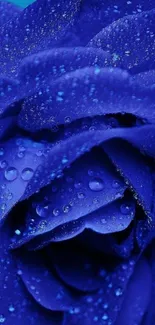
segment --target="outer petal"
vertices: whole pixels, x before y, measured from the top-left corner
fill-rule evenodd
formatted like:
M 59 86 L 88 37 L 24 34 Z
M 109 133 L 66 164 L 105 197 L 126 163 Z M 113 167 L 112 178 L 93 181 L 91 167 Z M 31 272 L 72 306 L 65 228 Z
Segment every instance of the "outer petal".
M 44 325 L 60 325 L 62 320 L 61 314 L 54 314 L 42 308 L 33 300 L 29 294 L 25 289 L 20 279 L 20 276 L 21 270 L 16 267 L 14 256 L 8 251 L 9 241 L 9 235 L 8 233 L 9 229 L 9 225 L 8 228 L 6 227 L 1 228 L 0 233 L 0 289 L 0 322 L 9 325 L 15 324 L 20 325 L 35 325 L 37 321 L 38 325 L 46 324 Z
M 59 276 L 65 284 L 70 287 L 70 291 L 73 288 L 87 293 L 88 292 L 95 291 L 100 288 L 104 280 L 103 279 L 106 273 L 106 265 L 105 256 L 103 256 L 103 259 L 92 251 L 87 250 L 79 244 L 78 240 L 77 238 L 77 242 L 73 240 L 61 244 L 51 245 L 49 249 L 47 247 L 48 253 L 48 257 L 52 264 L 53 263 L 56 270 Z
M 90 116 L 123 113 L 130 113 L 142 118 L 147 118 L 152 121 L 154 118 L 154 91 L 152 90 L 142 88 L 130 78 L 127 72 L 119 69 L 104 68 L 102 69 L 90 67 L 90 68 L 80 69 L 67 74 L 57 79 L 48 89 L 46 85 L 43 90 L 26 99 L 24 102 L 18 119 L 20 127 L 29 131 L 34 132 L 42 129 L 51 128 L 53 124 L 64 124 L 67 119 L 71 122 L 78 119 Z
M 122 68 L 131 70 L 133 72 L 139 72 L 154 68 L 155 47 L 154 36 L 155 24 L 154 19 L 155 13 L 155 9 L 140 13 L 136 15 L 130 15 L 119 20 L 113 23 L 104 29 L 97 35 L 94 38 L 89 44 L 89 46 L 95 46 L 101 48 L 106 51 L 108 50 L 113 56 L 113 60 L 111 62 L 112 65 L 122 67 Z
M 150 87 L 154 89 L 155 85 L 155 70 L 150 70 L 148 71 L 142 72 L 135 75 L 133 77 L 136 82 L 142 86 L 146 87 Z
M 76 15 L 79 8 L 80 2 L 79 0 L 59 2 L 55 1 L 42 0 L 38 0 L 23 10 L 19 17 L 10 21 L 5 27 L 1 29 L 0 36 L 0 63 L 1 61 L 0 73 L 7 75 L 15 74 L 18 68 L 20 62 L 24 57 L 37 52 L 47 49 L 51 48 L 52 42 L 61 36 L 62 32 L 67 25 L 71 23 Z M 20 49 L 18 48 L 20 43 Z
M 97 66 L 104 67 L 107 63 L 110 57 L 109 53 L 103 51 L 99 49 L 89 48 L 84 48 L 81 47 L 77 48 L 55 48 L 48 51 L 42 51 L 34 55 L 29 56 L 23 59 L 20 66 L 18 75 L 17 79 L 9 78 L 2 76 L 0 80 L 0 114 L 7 115 L 11 114 L 12 112 L 16 113 L 15 108 L 10 105 L 14 103 L 16 107 L 18 102 L 21 100 L 31 96 L 38 92 L 41 94 L 44 88 L 49 93 L 51 83 L 57 78 L 66 73 L 89 66 Z
M 18 17 L 21 11 L 21 8 L 11 3 L 4 1 L 0 1 L 0 27 L 1 27 L 7 23 L 7 22 L 13 18 L 16 19 L 14 18 Z
M 52 271 L 52 265 L 50 265 L 51 269 L 49 267 L 46 263 L 46 259 L 42 258 L 42 255 L 37 253 L 32 253 L 28 252 L 20 256 L 18 266 L 21 271 L 21 277 L 26 287 L 36 301 L 42 306 L 50 310 L 55 311 L 60 311 L 69 310 L 72 306 L 72 305 L 76 300 L 74 296 L 63 284 Z
M 155 294 L 155 251 L 154 246 L 155 242 L 154 239 L 149 247 L 149 264 L 151 268 L 152 278 L 151 297 L 149 305 L 143 320 L 142 325 L 152 325 L 154 324 L 155 314 L 154 304 Z
M 134 260 L 130 260 L 126 263 L 121 263 L 115 268 L 109 274 L 106 279 L 107 280 L 103 279 L 103 284 L 100 289 L 96 294 L 85 297 L 81 300 L 81 308 L 77 314 L 74 313 L 74 311 L 66 316 L 64 323 L 65 325 L 69 324 L 73 325 L 80 325 L 84 324 L 88 325 L 93 324 L 102 324 L 106 323 L 115 324 L 118 314 L 121 309 L 124 298 L 126 294 L 127 286 L 129 280 L 133 272 L 134 268 Z
M 125 298 L 120 312 L 117 319 L 116 324 L 117 325 L 124 324 L 122 325 L 140 324 L 144 315 L 147 310 L 150 300 L 151 296 L 152 278 L 151 269 L 147 261 L 142 259 L 139 262 L 135 269 L 135 271 L 129 282 Z
M 80 10 L 79 17 L 75 22 L 73 31 L 77 37 L 76 38 L 71 35 L 64 35 L 64 43 L 69 45 L 72 44 L 76 45 L 79 44 L 87 44 L 89 40 L 93 37 L 105 27 L 111 23 L 127 15 L 131 15 L 139 13 L 145 10 L 149 10 L 155 7 L 152 0 L 145 1 L 145 0 L 124 1 L 120 0 L 115 1 L 115 0 L 104 1 L 100 0 L 86 0 L 82 1 Z

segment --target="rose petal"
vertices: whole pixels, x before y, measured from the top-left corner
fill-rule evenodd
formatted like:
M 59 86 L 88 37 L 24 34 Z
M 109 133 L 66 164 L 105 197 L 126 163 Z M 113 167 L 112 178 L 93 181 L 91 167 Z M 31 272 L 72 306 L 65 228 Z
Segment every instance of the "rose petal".
M 118 169 L 121 174 L 124 177 L 125 181 L 134 193 L 137 200 L 142 206 L 147 214 L 151 216 L 152 214 L 153 190 L 153 180 L 152 173 L 147 162 L 143 156 L 139 152 L 135 150 L 127 143 L 120 140 L 115 141 L 111 141 L 104 144 L 103 143 L 103 147 L 105 151 L 111 159 L 114 164 Z
M 0 32 L 0 60 L 1 64 L 0 69 L 0 73 L 7 76 L 9 75 L 16 74 L 17 69 L 18 71 L 19 64 L 24 57 L 52 47 L 52 41 L 61 38 L 62 32 L 74 19 L 76 15 L 80 5 L 80 1 L 75 0 L 68 2 L 60 2 L 48 0 L 39 0 L 36 1 L 21 12 L 21 14 L 16 19 L 12 19 L 9 23 L 2 28 Z M 10 51 L 6 51 L 6 47 Z M 10 35 L 7 38 L 6 35 Z
M 12 79 L 6 78 L 2 76 L 0 80 L 0 102 L 1 106 L 0 110 L 0 114 L 10 115 L 14 108 L 16 114 L 15 106 L 17 106 L 17 102 L 38 92 L 42 94 L 42 88 L 46 88 L 48 91 L 47 83 L 51 84 L 55 79 L 68 72 L 81 68 L 88 66 L 93 66 L 100 65 L 100 67 L 104 67 L 106 65 L 110 55 L 101 50 L 97 50 L 93 48 L 66 48 L 52 49 L 48 51 L 42 51 L 36 54 L 27 57 L 22 60 L 19 70 L 19 75 L 18 73 L 17 79 Z M 15 104 L 14 106 L 11 104 Z
M 0 286 L 0 322 L 9 325 L 15 324 L 17 325 L 21 325 L 21 321 L 23 325 L 33 325 L 37 323 L 39 325 L 45 324 L 46 325 L 60 325 L 62 320 L 62 314 L 55 314 L 44 309 L 35 302 L 24 287 L 19 275 L 20 275 L 21 271 L 20 269 L 17 269 L 15 256 L 14 256 L 8 251 L 9 241 L 9 224 L 4 228 L 3 226 L 0 230 Z
M 88 45 L 98 47 L 106 51 L 108 50 L 113 56 L 111 63 L 112 66 L 117 66 L 122 68 L 131 70 L 133 72 L 139 72 L 154 68 L 154 51 L 155 47 L 154 42 L 154 31 L 155 27 L 154 23 L 155 9 L 144 12 L 139 13 L 136 15 L 132 15 L 126 16 L 114 22 L 99 33 L 98 33 Z
M 97 150 L 84 156 L 79 160 L 76 161 L 65 173 L 64 177 L 59 180 L 57 180 L 42 191 L 39 196 L 36 196 L 36 200 L 33 200 L 32 207 L 28 213 L 26 220 L 26 225 L 21 232 L 21 236 L 16 236 L 13 246 L 20 245 L 39 235 L 43 234 L 50 231 L 59 226 L 71 221 L 74 221 L 89 214 L 90 213 L 114 201 L 118 198 L 122 197 L 126 188 L 117 174 L 114 168 L 111 169 L 111 165 L 109 161 L 102 151 Z M 93 227 L 95 230 L 102 226 L 97 224 L 97 218 L 103 219 L 102 210 L 96 217 L 96 211 L 91 219 L 88 218 L 84 226 Z M 120 226 L 121 229 L 127 226 L 131 221 L 134 214 L 134 205 L 127 214 L 124 226 Z M 110 214 L 113 210 L 114 215 L 121 214 L 120 209 L 120 204 L 118 204 L 118 208 L 112 207 L 109 212 Z M 114 225 L 113 231 L 118 229 L 118 224 Z M 106 226 L 103 224 L 103 232 L 107 232 Z M 115 187 L 114 182 L 119 185 Z M 107 224 L 110 226 L 110 219 Z M 33 223 L 32 220 L 32 215 L 33 217 Z
M 116 325 L 122 324 L 125 325 L 138 324 L 136 325 L 141 324 L 141 321 L 147 309 L 151 296 L 152 278 L 151 269 L 148 263 L 145 259 L 141 259 L 137 265 L 133 274 L 129 282 L 127 290 L 124 301 L 123 300 L 122 308 L 118 316 L 116 323 Z
M 154 88 L 155 86 L 155 70 L 150 70 L 148 71 L 142 72 L 137 74 L 133 76 L 133 79 L 139 84 L 144 87 L 149 87 Z
M 48 88 L 46 87 L 41 91 L 28 98 L 23 102 L 22 109 L 19 114 L 18 122 L 20 127 L 26 130 L 33 132 L 43 129 L 51 128 L 53 124 L 64 124 L 68 117 L 70 122 L 81 118 L 98 115 L 114 114 L 119 113 L 130 113 L 143 118 L 154 119 L 154 92 L 148 89 L 141 89 L 137 84 L 132 81 L 127 72 L 116 69 L 107 68 L 106 69 L 91 68 L 80 69 L 65 75 L 58 79 Z
M 146 313 L 143 320 L 142 325 L 152 325 L 154 324 L 155 314 L 154 304 L 155 294 L 155 256 L 154 243 L 155 245 L 154 239 L 149 247 L 149 263 L 151 270 L 152 280 L 151 293 L 151 297 L 148 308 L 147 309 Z
M 51 245 L 48 251 L 48 257 L 51 262 L 54 263 L 54 266 L 60 278 L 68 285 L 72 288 L 85 292 L 90 292 L 99 289 L 103 282 L 103 278 L 104 278 L 106 274 L 106 270 L 104 268 L 104 261 L 101 261 L 101 256 L 97 256 L 97 254 L 93 254 L 93 252 L 89 252 L 81 247 L 82 251 L 80 249 L 79 245 L 74 245 L 73 240 L 68 242 L 53 246 Z
M 26 254 L 26 253 L 19 257 L 19 261 L 18 266 L 21 271 L 21 277 L 26 287 L 30 293 L 37 302 L 40 305 L 50 310 L 55 311 L 62 311 L 69 310 L 75 300 L 74 296 L 53 273 L 52 268 L 50 270 L 42 258 L 38 253 L 30 253 L 30 252 Z
M 135 211 L 134 210 L 134 202 L 127 200 L 123 198 L 122 200 L 114 201 L 114 203 L 108 205 L 87 215 L 76 220 L 65 223 L 48 232 L 38 236 L 32 240 L 29 245 L 30 249 L 39 249 L 47 245 L 51 242 L 57 242 L 67 240 L 72 238 L 78 235 L 86 229 L 91 229 L 99 234 L 99 233 L 104 234 L 112 233 L 121 231 L 128 227 L 132 220 L 134 216 Z M 13 243 L 12 247 L 17 247 L 29 239 L 29 237 L 22 241 L 18 241 L 18 238 L 16 238 Z M 119 250 L 118 246 L 116 249 Z
M 44 159 L 44 155 L 38 155 L 39 150 L 47 150 L 47 146 L 43 143 L 36 143 L 26 138 L 14 138 L 0 144 L 0 167 L 1 171 L 0 176 L 0 203 L 1 201 L 0 209 L 0 213 L 1 223 L 3 222 L 7 214 L 10 210 L 23 196 L 28 183 L 33 176 L 36 169 L 42 163 Z
M 15 130 L 17 120 L 16 117 L 12 116 L 14 117 L 3 118 L 5 119 L 0 119 L 0 139 L 1 139 L 5 136 L 10 135 L 10 132 L 14 130 Z
M 12 3 L 9 3 L 5 1 L 0 1 L 0 27 L 7 23 L 7 22 L 13 18 L 15 19 L 19 15 L 21 11 L 21 7 L 19 7 Z
M 18 78 L 28 87 L 29 84 L 36 85 L 34 84 L 44 85 L 45 82 L 50 79 L 51 84 L 51 79 L 55 79 L 68 72 L 69 72 L 86 67 L 97 66 L 104 67 L 110 57 L 109 53 L 99 49 L 81 47 L 77 47 L 71 48 L 64 47 L 62 48 L 57 48 L 51 49 L 47 51 L 42 51 L 36 54 L 26 57 L 21 63 L 19 71 Z
M 140 12 L 154 8 L 154 3 L 150 0 L 147 1 L 147 4 L 145 0 L 138 1 L 140 0 L 126 1 L 122 2 L 122 0 L 117 0 L 117 4 L 115 0 L 109 0 L 108 2 L 100 0 L 84 0 L 81 4 L 80 12 L 78 18 L 75 22 L 73 26 L 73 32 L 71 33 L 64 34 L 64 43 L 69 46 L 73 44 L 76 46 L 79 44 L 86 45 L 89 41 L 91 39 L 99 32 L 105 27 L 114 21 L 123 17 L 127 15 L 131 15 L 136 14 Z
M 103 281 L 103 283 L 99 290 L 96 294 L 88 295 L 82 299 L 80 306 L 79 313 L 75 313 L 74 310 L 68 314 L 66 316 L 64 323 L 65 325 L 69 324 L 80 325 L 85 324 L 87 325 L 96 323 L 99 324 L 103 322 L 108 322 L 114 324 L 117 318 L 118 314 L 121 309 L 122 303 L 124 299 L 128 282 L 133 272 L 135 264 L 134 260 L 129 259 L 127 263 L 121 263 L 111 271 L 107 277 Z
M 21 139 L 21 145 L 27 146 L 28 152 L 26 152 L 25 158 L 21 160 L 18 155 L 20 144 L 16 143 L 17 139 L 13 139 L 5 143 L 1 143 L 2 150 L 1 155 L 9 164 L 8 168 L 12 167 L 15 168 L 21 172 L 23 168 L 33 168 L 29 173 L 34 175 L 28 181 L 24 181 L 19 177 L 12 181 L 7 181 L 7 189 L 14 195 L 14 185 L 18 190 L 9 202 L 2 195 L 1 208 L 1 217 L 3 219 L 11 208 L 19 201 L 29 197 L 41 188 L 47 185 L 54 179 L 60 175 L 65 168 L 70 166 L 71 163 L 88 151 L 93 147 L 98 145 L 110 139 L 119 137 L 120 138 L 126 139 L 134 145 L 143 150 L 148 154 L 154 155 L 155 141 L 155 131 L 153 126 L 150 125 L 141 127 L 116 129 L 87 131 L 74 136 L 54 146 L 47 143 L 34 143 L 25 138 Z M 0 174 L 1 180 L 1 185 L 5 184 L 4 172 Z M 11 160 L 14 165 L 9 165 Z M 0 190 L 3 192 L 3 185 Z M 12 173 L 16 174 L 15 169 Z M 42 153 L 42 148 L 43 150 L 43 156 Z

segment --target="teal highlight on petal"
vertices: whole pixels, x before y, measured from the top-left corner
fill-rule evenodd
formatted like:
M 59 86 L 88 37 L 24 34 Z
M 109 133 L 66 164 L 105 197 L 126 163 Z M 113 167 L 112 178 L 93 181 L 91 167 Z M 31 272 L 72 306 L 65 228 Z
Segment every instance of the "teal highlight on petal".
M 4 0 L 7 2 L 9 2 L 14 3 L 14 4 L 24 8 L 26 7 L 35 1 L 36 0 L 8 0 L 10 1 Z

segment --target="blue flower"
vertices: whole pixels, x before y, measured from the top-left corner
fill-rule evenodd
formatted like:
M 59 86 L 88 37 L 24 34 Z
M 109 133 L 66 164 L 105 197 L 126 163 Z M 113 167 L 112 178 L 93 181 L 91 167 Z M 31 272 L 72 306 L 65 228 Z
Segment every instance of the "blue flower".
M 86 0 L 66 1 L 38 0 L 24 10 L 0 1 L 0 197 L 0 323 L 7 325 L 105 325 L 153 325 L 155 317 L 153 302 L 155 298 L 155 252 L 154 248 L 155 226 L 155 169 L 154 165 L 155 151 L 155 37 L 155 8 L 154 1 L 116 1 Z

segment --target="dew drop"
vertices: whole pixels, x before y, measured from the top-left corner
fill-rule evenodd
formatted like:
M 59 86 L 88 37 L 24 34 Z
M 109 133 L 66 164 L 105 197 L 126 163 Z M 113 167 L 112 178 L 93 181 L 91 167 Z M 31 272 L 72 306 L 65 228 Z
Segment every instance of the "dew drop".
M 88 171 L 88 175 L 91 176 L 95 175 L 94 174 L 93 170 L 89 169 Z
M 71 120 L 69 116 L 64 118 L 64 122 L 67 124 L 68 124 L 72 121 Z
M 114 187 L 112 188 L 116 188 L 116 189 L 120 187 L 120 182 L 116 180 L 113 180 L 112 186 Z
M 80 189 L 82 186 L 83 185 L 79 182 L 78 182 L 74 184 L 74 186 L 76 189 Z
M 29 181 L 32 177 L 34 173 L 33 169 L 29 168 L 24 168 L 22 172 L 21 177 L 24 181 Z
M 18 229 L 16 229 L 15 232 L 16 235 L 20 235 L 21 233 L 22 232 Z
M 36 208 L 36 212 L 39 216 L 43 218 L 47 216 L 47 214 L 49 206 L 48 205 L 44 205 L 38 204 Z
M 98 316 L 94 316 L 93 320 L 96 322 L 98 321 Z
M 15 181 L 13 180 L 17 179 L 18 173 L 17 169 L 13 167 L 10 167 L 6 169 L 4 175 L 6 179 L 6 180 L 11 181 Z
M 13 198 L 13 194 L 11 193 L 9 193 L 7 197 L 8 200 L 11 200 Z
M 84 199 L 85 198 L 85 194 L 81 192 L 80 191 L 77 195 L 79 199 Z
M 120 208 L 122 214 L 126 215 L 130 213 L 132 208 L 130 205 L 126 204 L 122 204 Z
M 68 160 L 65 156 L 62 160 L 62 164 L 66 164 L 68 161 Z
M 60 213 L 59 209 L 56 209 L 56 207 L 53 211 L 53 215 L 56 216 L 58 216 Z
M 63 212 L 66 213 L 68 213 L 70 209 L 70 206 L 69 205 L 65 205 L 63 208 Z
M 102 320 L 107 320 L 108 319 L 108 315 L 105 313 L 104 315 L 103 313 Z
M 3 168 L 1 169 L 6 168 L 7 164 L 8 163 L 4 160 L 0 162 L 0 168 Z
M 19 158 L 23 158 L 24 156 L 24 152 L 20 151 L 22 152 L 18 152 L 18 154 L 17 154 Z
M 118 288 L 115 290 L 115 294 L 117 297 L 122 295 L 123 293 L 121 288 Z
M 43 155 L 43 151 L 42 150 L 38 150 L 36 154 L 39 158 L 40 157 Z
M 1 210 L 4 211 L 5 211 L 6 207 L 6 204 L 4 202 L 1 206 Z
M 6 319 L 1 313 L 0 316 L 0 323 L 4 323 Z
M 4 149 L 2 148 L 0 148 L 0 156 L 3 156 L 4 154 Z
M 108 303 L 104 303 L 103 307 L 104 309 L 108 309 Z
M 10 305 L 9 307 L 9 311 L 12 312 L 16 311 L 14 310 L 16 309 L 12 306 L 14 305 Z
M 104 187 L 104 183 L 102 179 L 98 178 L 96 178 L 92 179 L 89 183 L 89 188 L 93 191 L 102 191 Z
M 22 273 L 22 270 L 18 269 L 20 270 L 17 270 L 17 274 L 20 275 L 22 275 L 23 271 Z
M 107 222 L 105 218 L 102 218 L 101 221 L 102 224 L 106 224 L 106 222 Z

